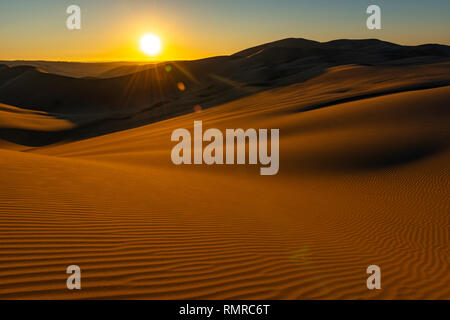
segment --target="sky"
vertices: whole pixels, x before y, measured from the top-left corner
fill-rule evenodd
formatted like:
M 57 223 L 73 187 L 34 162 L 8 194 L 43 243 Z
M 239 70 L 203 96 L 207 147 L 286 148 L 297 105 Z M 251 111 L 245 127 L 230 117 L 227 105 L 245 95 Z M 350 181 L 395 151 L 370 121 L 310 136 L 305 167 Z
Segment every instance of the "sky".
M 152 0 L 0 0 L 0 60 L 56 60 L 79 61 L 138 61 L 161 60 L 188 60 L 233 53 L 257 45 L 289 37 L 297 37 L 320 41 L 326 41 L 343 38 L 348 39 L 376 38 L 401 44 L 410 45 L 429 43 L 438 43 L 450 45 L 450 0 L 388 0 L 384 1 L 346 0 Z M 140 51 L 139 40 L 145 33 L 153 33 L 161 38 L 163 49 L 159 57 L 151 58 Z M 381 7 L 382 30 L 369 30 L 366 26 L 366 9 L 372 3 Z M 66 29 L 67 7 L 74 4 L 81 8 L 81 30 L 70 30 Z

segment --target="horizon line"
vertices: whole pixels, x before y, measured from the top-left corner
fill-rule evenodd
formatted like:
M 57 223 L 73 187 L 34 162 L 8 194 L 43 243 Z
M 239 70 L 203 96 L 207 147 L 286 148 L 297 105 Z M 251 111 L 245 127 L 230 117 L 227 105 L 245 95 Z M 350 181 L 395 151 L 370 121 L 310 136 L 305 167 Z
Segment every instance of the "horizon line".
M 334 41 L 347 40 L 357 41 L 370 40 L 377 40 L 383 42 L 390 43 L 406 47 L 414 47 L 428 45 L 433 45 L 450 46 L 450 44 L 438 43 L 424 43 L 413 45 L 402 44 L 377 38 L 339 38 L 331 40 L 325 41 L 321 41 L 300 37 L 287 37 L 251 46 L 240 50 L 230 54 L 221 54 L 192 59 L 187 58 L 185 59 L 177 59 L 159 60 L 152 58 L 148 61 L 131 59 L 127 60 L 121 59 L 116 60 L 114 59 L 94 60 L 84 59 L 80 60 L 74 59 L 63 60 L 59 59 L 50 60 L 37 58 L 38 59 L 1 59 L 0 57 L 0 62 L 45 62 L 68 63 L 132 63 L 151 64 L 155 64 L 173 62 L 196 61 L 212 58 L 230 56 L 241 51 L 260 46 L 276 42 L 290 39 L 305 40 L 321 43 L 326 43 Z

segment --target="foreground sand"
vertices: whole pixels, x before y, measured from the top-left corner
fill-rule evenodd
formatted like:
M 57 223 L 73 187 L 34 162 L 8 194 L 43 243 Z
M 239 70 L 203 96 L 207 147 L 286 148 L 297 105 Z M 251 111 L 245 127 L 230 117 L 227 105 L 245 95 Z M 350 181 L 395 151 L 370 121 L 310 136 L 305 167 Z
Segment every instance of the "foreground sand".
M 449 115 L 450 87 L 405 92 L 331 105 L 314 100 L 315 109 L 302 98 L 302 86 L 294 85 L 247 97 L 219 107 L 130 130 L 72 143 L 18 151 L 5 143 L 0 151 L 0 298 L 123 298 L 168 299 L 182 298 L 231 299 L 373 299 L 450 299 L 449 248 Z M 170 134 L 174 128 L 192 128 L 194 120 L 203 120 L 204 128 L 280 128 L 280 174 L 269 177 L 259 176 L 259 166 L 175 167 L 170 160 Z M 66 266 L 77 263 L 82 269 L 82 291 L 70 291 L 65 288 Z M 369 291 L 366 287 L 366 268 L 373 263 L 382 268 L 382 291 Z

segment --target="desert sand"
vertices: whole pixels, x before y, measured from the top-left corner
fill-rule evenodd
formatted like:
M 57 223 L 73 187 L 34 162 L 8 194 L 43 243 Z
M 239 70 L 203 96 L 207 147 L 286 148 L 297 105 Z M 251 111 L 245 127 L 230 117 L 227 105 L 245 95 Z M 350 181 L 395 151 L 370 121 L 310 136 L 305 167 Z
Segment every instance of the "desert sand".
M 34 102 L 15 95 L 4 86 L 0 87 L 0 134 L 0 299 L 65 299 L 88 298 L 141 299 L 450 299 L 449 232 L 450 92 L 449 63 L 440 61 L 365 65 L 358 64 L 320 65 L 320 70 L 294 79 L 283 77 L 274 86 L 233 86 L 223 100 L 209 86 L 206 107 L 199 112 L 191 112 L 196 95 L 186 91 L 187 98 L 167 102 L 166 107 L 177 105 L 171 116 L 142 109 L 137 102 L 131 107 L 133 116 L 123 117 L 125 113 L 106 112 L 107 103 L 95 112 L 76 112 L 76 103 L 67 102 L 59 114 L 56 105 L 45 108 L 46 97 L 41 95 Z M 280 170 L 277 176 L 259 176 L 259 165 L 175 166 L 170 159 L 172 131 L 177 128 L 192 129 L 194 120 L 202 120 L 204 128 L 280 128 Z M 67 291 L 65 269 L 74 263 L 82 269 L 82 290 Z M 368 290 L 366 268 L 374 263 L 382 269 L 381 290 Z M 260 55 L 262 48 L 240 53 L 246 59 Z M 105 80 L 117 83 L 126 76 Z M 273 55 L 272 45 L 265 54 Z M 305 50 L 288 46 L 290 51 Z

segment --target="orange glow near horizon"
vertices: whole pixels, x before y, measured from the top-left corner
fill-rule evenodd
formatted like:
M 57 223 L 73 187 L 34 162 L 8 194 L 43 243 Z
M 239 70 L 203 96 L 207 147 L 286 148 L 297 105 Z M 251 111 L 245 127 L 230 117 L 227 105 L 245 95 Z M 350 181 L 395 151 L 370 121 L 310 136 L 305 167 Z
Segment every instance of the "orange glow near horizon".
M 368 30 L 365 26 L 365 11 L 357 6 L 343 6 L 332 15 L 333 28 L 324 27 L 319 22 L 330 17 L 329 8 L 324 5 L 315 5 L 300 1 L 289 1 L 289 5 L 281 6 L 274 0 L 255 3 L 250 1 L 235 5 L 232 1 L 226 2 L 213 0 L 203 1 L 175 1 L 79 0 L 82 11 L 82 26 L 80 30 L 68 30 L 65 25 L 65 5 L 55 0 L 44 1 L 47 5 L 26 7 L 19 1 L 5 0 L 0 11 L 0 20 L 5 27 L 0 29 L 0 60 L 28 60 L 102 62 L 130 61 L 142 63 L 201 59 L 215 56 L 228 55 L 255 46 L 289 37 L 299 37 L 319 41 L 328 41 L 338 39 L 359 39 L 376 38 L 405 45 L 415 45 L 427 43 L 450 44 L 448 33 L 448 20 L 443 13 L 446 9 L 437 5 L 433 16 L 429 10 L 428 23 L 422 21 L 416 32 L 411 33 L 411 27 L 405 19 L 403 5 L 392 3 L 392 14 L 404 19 L 393 21 L 380 31 Z M 144 34 L 155 34 L 162 42 L 161 53 L 148 55 L 141 50 L 140 41 Z M 263 23 L 268 19 L 274 20 L 271 24 Z M 272 13 L 277 11 L 276 18 Z
M 153 25 L 143 22 L 136 18 L 133 22 L 119 23 L 110 30 L 100 30 L 96 33 L 88 32 L 83 30 L 70 32 L 68 31 L 51 38 L 46 38 L 44 46 L 37 37 L 28 41 L 17 40 L 13 46 L 2 48 L 0 60 L 32 60 L 55 61 L 92 62 L 155 62 L 189 60 L 195 60 L 223 54 L 230 54 L 234 53 L 234 48 L 223 48 L 218 50 L 217 46 L 210 46 L 211 42 L 201 44 L 195 39 L 195 35 L 190 32 L 179 33 L 180 26 L 161 22 L 158 28 Z M 147 35 L 154 35 L 159 39 L 161 47 L 156 54 L 142 49 L 142 38 Z

